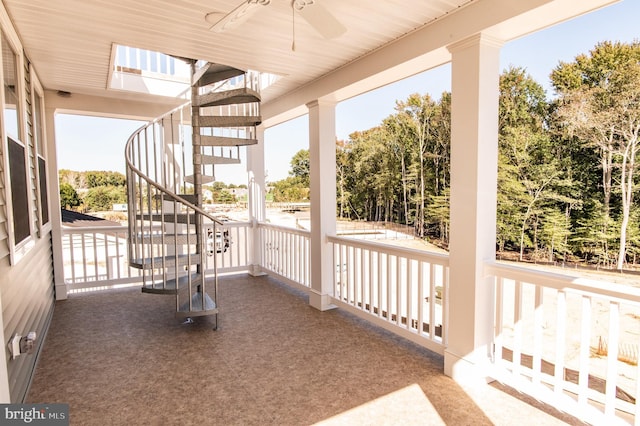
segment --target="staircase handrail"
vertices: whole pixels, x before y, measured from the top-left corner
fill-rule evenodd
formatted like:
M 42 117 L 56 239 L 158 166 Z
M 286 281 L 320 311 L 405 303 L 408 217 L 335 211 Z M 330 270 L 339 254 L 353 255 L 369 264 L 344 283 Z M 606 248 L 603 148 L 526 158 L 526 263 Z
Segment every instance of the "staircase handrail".
M 132 145 L 137 135 L 155 123 L 191 104 L 191 102 L 186 102 L 178 107 L 150 121 L 133 132 L 127 141 L 125 148 L 125 157 L 127 168 L 132 171 L 149 184 L 165 194 L 175 201 L 179 202 L 189 208 L 209 219 L 218 225 L 223 225 L 223 222 L 218 219 L 205 210 L 183 198 L 166 187 L 156 182 L 135 166 L 131 160 L 130 155 L 132 152 Z

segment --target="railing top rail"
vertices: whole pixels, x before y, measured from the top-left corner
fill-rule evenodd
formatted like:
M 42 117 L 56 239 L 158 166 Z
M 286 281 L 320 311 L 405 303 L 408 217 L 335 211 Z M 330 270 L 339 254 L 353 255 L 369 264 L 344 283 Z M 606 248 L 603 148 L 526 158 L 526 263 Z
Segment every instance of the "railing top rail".
M 574 292 L 620 300 L 625 302 L 640 303 L 640 289 L 620 284 L 602 281 L 544 271 L 533 270 L 529 268 L 495 262 L 486 262 L 484 268 L 485 276 L 497 276 L 517 281 L 565 291 L 570 290 Z M 539 284 L 542 279 L 545 284 Z
M 184 205 L 212 221 L 218 225 L 222 225 L 222 222 L 202 208 L 195 205 L 156 182 L 135 166 L 134 165 L 130 156 L 135 139 L 141 132 L 180 110 L 192 102 L 188 102 L 142 126 L 131 135 L 127 141 L 125 148 L 125 156 L 127 168 L 137 175 L 146 182 L 160 191 L 167 197 Z
M 302 236 L 310 237 L 310 231 L 298 229 L 280 225 L 276 225 L 264 222 L 259 222 L 258 226 L 262 228 L 268 229 L 272 229 L 289 233 Z
M 224 228 L 235 228 L 250 227 L 251 223 L 250 222 L 238 221 L 223 221 L 221 225 Z
M 68 227 L 62 226 L 62 233 L 65 234 L 94 233 L 95 232 L 128 232 L 128 225 L 104 225 L 102 226 L 96 226 Z
M 350 238 L 332 236 L 328 236 L 326 241 L 333 243 L 343 244 L 368 250 L 377 251 L 393 255 L 400 256 L 416 260 L 439 264 L 446 266 L 449 264 L 449 256 L 445 254 L 425 251 L 401 247 L 391 246 L 391 245 Z

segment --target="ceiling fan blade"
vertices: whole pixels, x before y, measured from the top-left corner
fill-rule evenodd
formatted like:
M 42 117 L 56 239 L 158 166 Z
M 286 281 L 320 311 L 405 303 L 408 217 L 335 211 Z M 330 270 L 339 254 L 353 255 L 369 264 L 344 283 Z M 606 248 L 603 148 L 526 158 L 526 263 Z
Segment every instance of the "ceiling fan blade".
M 209 29 L 215 32 L 222 32 L 234 28 L 238 26 L 247 20 L 256 12 L 261 8 L 258 6 L 265 6 L 269 4 L 271 0 L 245 0 L 245 1 L 212 25 Z
M 294 8 L 310 25 L 326 39 L 331 39 L 336 38 L 344 34 L 347 30 L 329 11 L 316 0 L 294 0 L 293 3 Z

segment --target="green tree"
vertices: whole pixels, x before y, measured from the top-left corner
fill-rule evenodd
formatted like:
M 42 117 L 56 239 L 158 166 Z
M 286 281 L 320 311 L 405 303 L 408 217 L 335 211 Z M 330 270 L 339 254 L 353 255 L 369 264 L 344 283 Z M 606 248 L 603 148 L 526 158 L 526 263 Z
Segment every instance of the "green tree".
M 520 260 L 523 260 L 525 248 L 532 248 L 534 252 L 541 248 L 549 250 L 553 253 L 554 249 L 546 246 L 550 244 L 557 246 L 556 239 L 542 238 L 539 232 L 543 227 L 549 231 L 549 219 L 560 217 L 562 213 L 562 203 L 574 201 L 567 196 L 567 188 L 573 185 L 563 168 L 562 153 L 554 144 L 547 129 L 548 107 L 545 94 L 541 85 L 533 80 L 523 69 L 511 67 L 500 76 L 499 133 L 499 156 L 498 229 L 507 234 L 498 239 L 502 245 L 508 240 L 518 245 Z M 513 241 L 517 229 L 518 241 Z M 563 232 L 568 232 L 566 225 Z
M 60 184 L 60 204 L 62 209 L 67 209 L 79 206 L 81 202 L 75 189 L 68 183 L 64 182 Z
M 308 187 L 310 182 L 310 164 L 309 149 L 304 149 L 297 152 L 292 158 L 290 162 L 291 170 L 290 168 L 289 175 L 293 177 L 299 178 L 301 183 L 302 184 Z
M 114 186 L 98 186 L 89 189 L 83 196 L 82 199 L 86 209 L 89 211 L 104 211 L 111 210 L 114 204 L 121 204 L 127 202 L 125 187 L 121 186 L 118 187 Z
M 557 116 L 569 134 L 583 141 L 586 149 L 595 149 L 599 151 L 602 176 L 603 206 L 605 219 L 601 225 L 606 226 L 611 222 L 607 219 L 611 213 L 611 199 L 613 195 L 613 185 L 617 182 L 619 194 L 619 212 L 617 268 L 621 270 L 626 259 L 628 230 L 631 219 L 637 167 L 636 158 L 640 145 L 640 43 L 603 42 L 596 45 L 589 53 L 577 56 L 574 62 L 561 64 L 551 73 L 552 82 L 559 95 Z M 608 233 L 605 227 L 601 234 Z
M 302 178 L 290 176 L 282 180 L 272 183 L 273 187 L 271 192 L 273 195 L 273 201 L 278 202 L 300 202 L 309 200 L 309 187 L 303 182 Z
M 227 190 L 235 188 L 237 187 L 232 184 L 227 186 L 222 182 L 217 181 L 210 185 L 204 188 L 212 192 L 212 197 L 211 202 L 219 204 L 231 204 L 236 202 L 237 200 L 234 194 Z
M 348 146 L 346 142 L 340 140 L 336 142 L 336 173 L 337 185 L 336 189 L 338 209 L 338 218 L 344 218 L 348 216 L 350 211 L 348 200 L 350 196 L 350 192 L 346 188 L 349 167 L 348 158 Z

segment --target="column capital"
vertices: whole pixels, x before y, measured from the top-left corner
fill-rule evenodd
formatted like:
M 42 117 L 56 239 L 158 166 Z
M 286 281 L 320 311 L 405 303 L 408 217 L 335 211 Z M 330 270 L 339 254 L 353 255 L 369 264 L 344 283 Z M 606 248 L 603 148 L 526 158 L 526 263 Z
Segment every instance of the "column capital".
M 312 108 L 325 106 L 330 107 L 337 105 L 338 102 L 334 100 L 324 99 L 317 99 L 307 103 L 306 105 L 308 109 L 312 109 Z
M 498 38 L 484 33 L 478 33 L 471 36 L 452 44 L 447 46 L 448 51 L 453 54 L 454 53 L 477 45 L 490 46 L 488 47 L 501 48 L 504 44 L 504 40 Z

